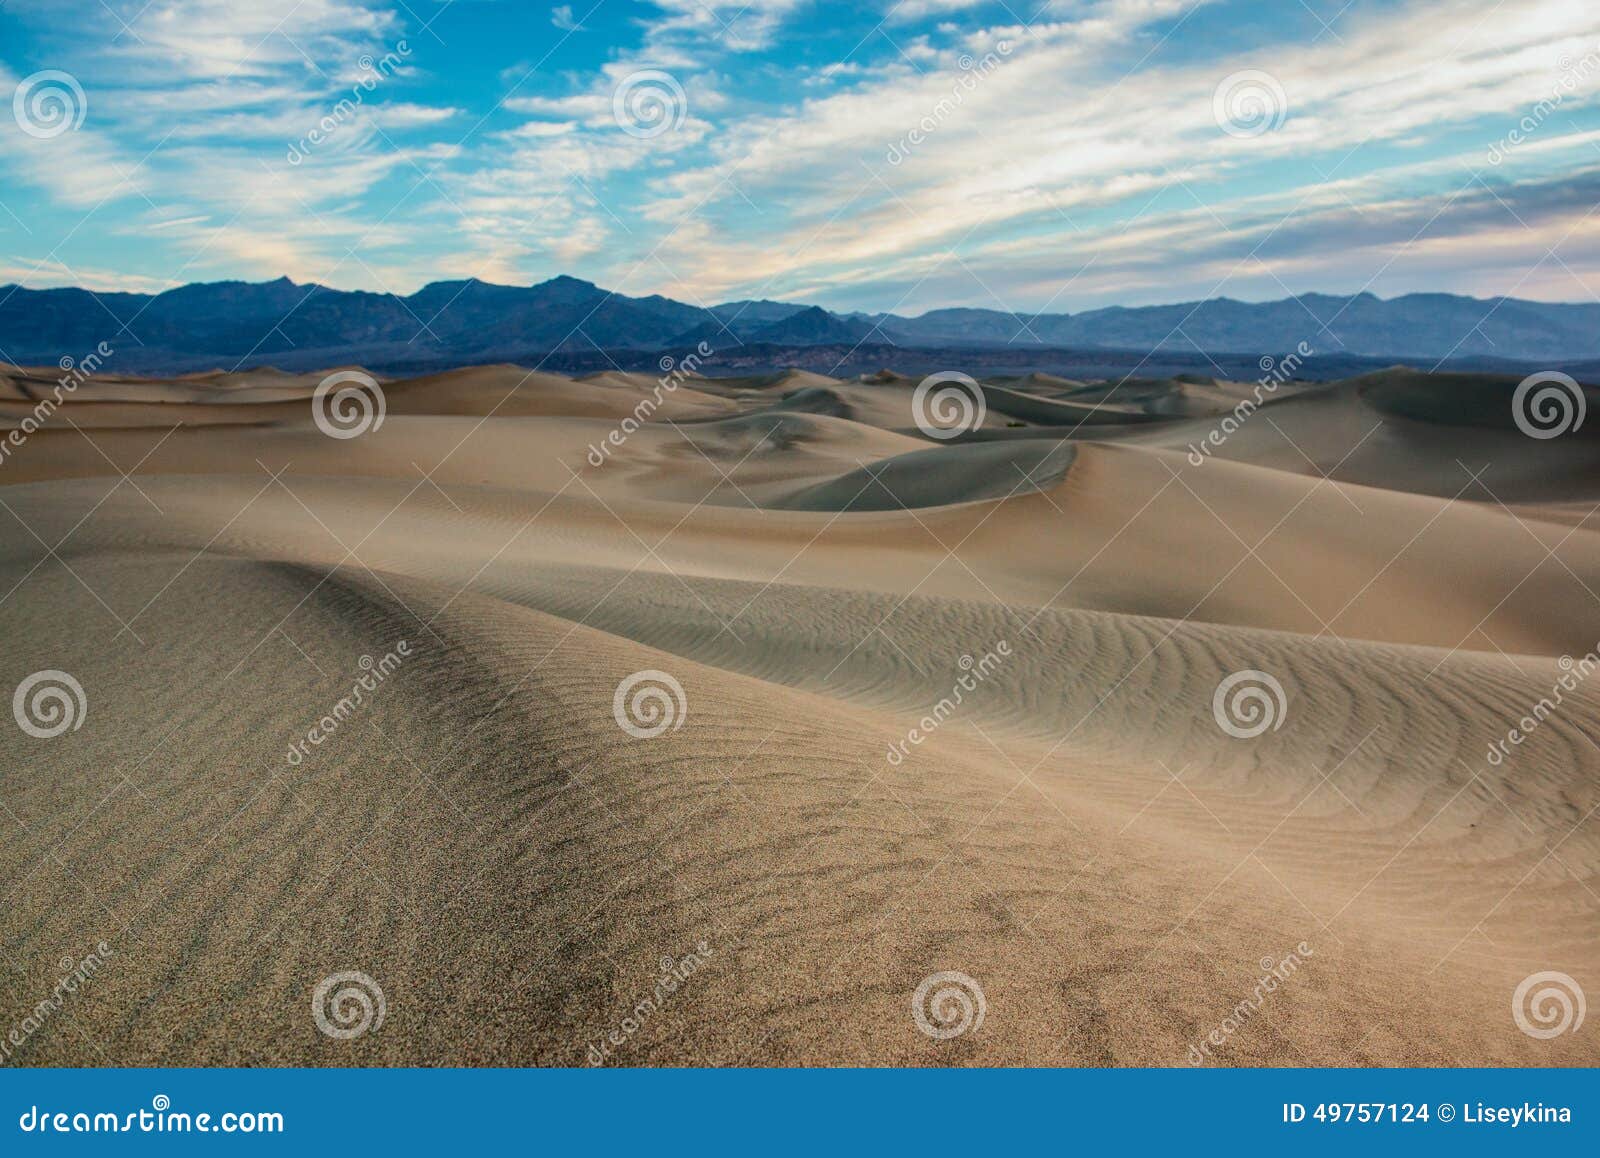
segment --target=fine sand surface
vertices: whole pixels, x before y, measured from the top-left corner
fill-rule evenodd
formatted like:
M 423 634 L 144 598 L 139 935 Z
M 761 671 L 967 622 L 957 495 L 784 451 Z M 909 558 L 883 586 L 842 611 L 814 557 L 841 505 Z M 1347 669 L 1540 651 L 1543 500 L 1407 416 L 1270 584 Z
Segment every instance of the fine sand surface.
M 1336 385 L 1286 384 L 1204 455 L 1193 451 L 1255 386 L 1190 380 L 1083 383 L 1042 376 L 985 383 L 983 424 L 950 440 L 917 429 L 913 381 L 888 373 L 846 382 L 800 372 L 677 384 L 618 372 L 576 379 L 496 365 L 383 384 L 383 424 L 342 440 L 312 421 L 317 376 L 255 371 L 158 381 L 95 377 L 36 429 L 23 424 L 59 374 L 0 366 L 0 430 L 32 431 L 0 461 L 0 608 L 5 695 L 35 672 L 67 672 L 84 690 L 73 728 L 47 739 L 0 727 L 0 1040 L 16 1027 L 6 1065 L 571 1064 L 1575 1065 L 1600 1063 L 1600 1012 L 1564 1018 L 1549 989 L 1600 997 L 1600 674 L 1586 678 L 1600 640 L 1600 422 L 1549 440 L 1525 437 L 1511 420 L 1512 380 L 1390 372 Z M 1220 682 L 1262 672 L 1283 690 L 1259 736 L 1230 735 L 1213 708 Z M 641 671 L 674 718 L 659 736 L 617 691 Z M 373 1004 L 333 1007 L 312 1008 L 328 978 Z

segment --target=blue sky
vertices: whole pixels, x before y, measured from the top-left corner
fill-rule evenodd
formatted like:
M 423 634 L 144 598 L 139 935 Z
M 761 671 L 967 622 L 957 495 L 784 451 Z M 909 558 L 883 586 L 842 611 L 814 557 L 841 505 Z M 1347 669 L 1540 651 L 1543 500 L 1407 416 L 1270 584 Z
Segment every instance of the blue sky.
M 0 96 L 12 95 L 12 118 L 0 118 L 0 281 L 146 291 L 197 280 L 277 278 L 405 294 L 443 277 L 525 284 L 566 272 L 630 294 L 659 293 L 707 304 L 751 295 L 907 313 L 948 306 L 1062 311 L 1221 296 L 1260 301 L 1304 292 L 1445 292 L 1600 301 L 1600 6 L 1580 0 L 1057 0 L 1053 2 L 616 0 L 556 6 L 487 0 L 6 0 L 0 7 Z

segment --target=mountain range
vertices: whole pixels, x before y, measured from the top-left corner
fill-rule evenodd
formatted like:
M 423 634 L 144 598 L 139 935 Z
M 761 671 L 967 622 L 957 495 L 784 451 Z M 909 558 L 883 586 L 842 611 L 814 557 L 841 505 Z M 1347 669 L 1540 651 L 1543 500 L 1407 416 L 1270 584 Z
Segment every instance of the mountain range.
M 336 289 L 291 281 L 195 283 L 155 294 L 0 286 L 0 360 L 26 364 L 52 363 L 109 344 L 129 368 L 153 372 L 269 364 L 301 369 L 356 363 L 371 366 L 537 361 L 541 355 L 690 349 L 703 342 L 724 355 L 739 348 L 874 347 L 992 350 L 1128 350 L 1154 354 L 1287 354 L 1303 344 L 1319 357 L 1346 355 L 1427 362 L 1471 360 L 1542 365 L 1600 358 L 1600 304 L 1554 304 L 1508 298 L 1480 299 L 1448 294 L 1414 294 L 1393 298 L 1309 294 L 1272 302 L 1250 303 L 1224 298 L 1179 304 L 1029 315 L 986 309 L 937 309 L 912 317 L 891 313 L 836 313 L 803 304 L 758 300 L 701 307 L 661 296 L 629 297 L 562 275 L 530 287 L 501 286 L 473 279 L 435 282 L 408 296 Z

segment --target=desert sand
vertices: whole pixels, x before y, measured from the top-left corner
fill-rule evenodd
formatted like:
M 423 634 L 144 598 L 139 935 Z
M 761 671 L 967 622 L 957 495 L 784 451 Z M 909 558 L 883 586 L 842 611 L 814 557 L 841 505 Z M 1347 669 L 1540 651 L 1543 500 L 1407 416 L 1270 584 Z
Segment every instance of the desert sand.
M 1551 1037 L 1524 1033 L 1513 1001 L 1524 978 L 1553 971 L 1600 995 L 1600 678 L 1582 679 L 1600 640 L 1600 436 L 1593 427 L 1538 441 L 1512 424 L 1509 380 L 1396 371 L 1338 384 L 1288 383 L 1208 455 L 1190 453 L 1253 386 L 1193 380 L 1088 384 L 1040 376 L 986 383 L 984 424 L 953 440 L 926 437 L 913 420 L 913 382 L 890 373 L 845 382 L 810 373 L 682 381 L 619 446 L 606 441 L 659 384 L 622 371 L 575 380 L 506 365 L 382 383 L 384 420 L 355 438 L 328 437 L 312 417 L 318 376 L 253 371 L 160 381 L 94 377 L 0 464 L 0 611 L 6 692 L 37 671 L 69 672 L 85 692 L 74 727 L 48 739 L 0 727 L 0 1035 L 34 1015 L 11 1065 L 263 1064 L 1560 1065 L 1600 1063 L 1600 1015 Z M 1220 727 L 1213 695 L 1233 672 L 1266 672 L 1283 690 L 1259 736 Z M 361 973 L 383 996 L 352 1037 L 319 1030 L 313 994 L 339 973 Z M 0 427 L 18 430 L 58 374 L 0 366 Z M 292 748 L 403 640 L 406 653 L 320 743 Z M 664 673 L 683 690 L 631 706 L 617 691 L 636 673 Z M 1495 760 L 1489 753 L 1566 676 L 1574 686 Z M 91 950 L 104 959 L 41 1017 L 34 1010 Z

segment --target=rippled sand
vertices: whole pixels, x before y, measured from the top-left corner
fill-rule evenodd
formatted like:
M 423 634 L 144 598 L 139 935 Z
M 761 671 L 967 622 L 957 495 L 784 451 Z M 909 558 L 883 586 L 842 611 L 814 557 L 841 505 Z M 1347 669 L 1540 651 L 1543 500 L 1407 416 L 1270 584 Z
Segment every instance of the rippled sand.
M 0 612 L 7 690 L 37 671 L 68 673 L 84 691 L 59 736 L 0 728 L 0 1033 L 30 1021 L 7 1061 L 23 1064 L 1346 1064 L 1597 1064 L 1597 1023 L 1541 1037 L 1535 973 L 1600 994 L 1600 679 L 1583 679 L 1600 633 L 1600 439 L 1590 430 L 1534 441 L 1510 422 L 1510 381 L 1391 373 L 1331 386 L 1288 385 L 1205 455 L 1192 452 L 1252 387 L 1162 380 L 1106 388 L 1043 377 L 987 384 L 985 425 L 950 442 L 917 431 L 911 380 L 838 381 L 803 373 L 677 386 L 619 372 L 575 381 L 507 366 L 384 384 L 383 423 L 349 440 L 327 436 L 312 419 L 317 375 L 209 375 L 169 382 L 94 379 L 0 463 Z M 0 369 L 0 422 L 19 428 L 50 377 Z M 608 442 L 646 398 L 650 420 Z

